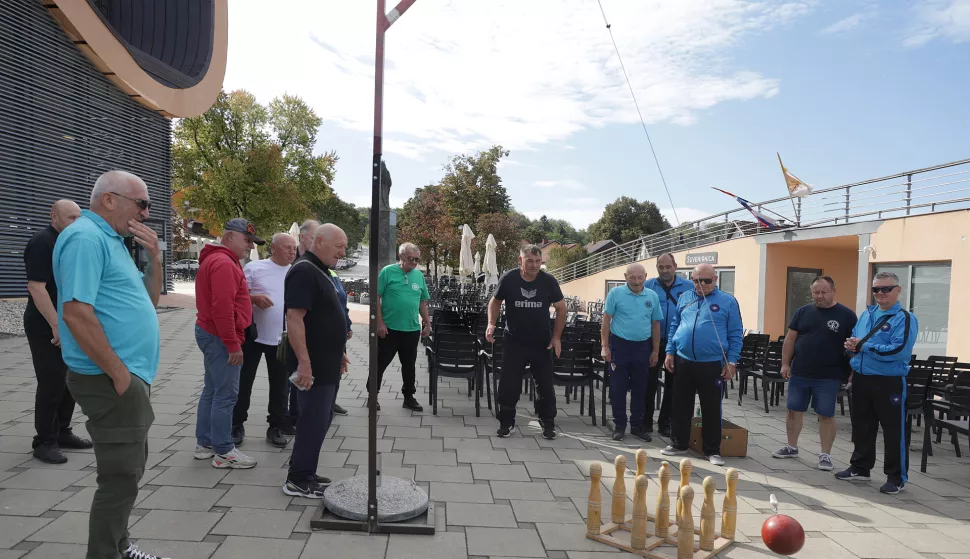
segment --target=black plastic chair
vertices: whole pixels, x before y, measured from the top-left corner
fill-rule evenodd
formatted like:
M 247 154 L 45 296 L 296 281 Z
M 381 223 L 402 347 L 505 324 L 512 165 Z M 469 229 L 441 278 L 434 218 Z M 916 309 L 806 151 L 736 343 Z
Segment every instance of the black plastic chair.
M 786 381 L 781 375 L 782 354 L 783 342 L 769 342 L 761 367 L 750 368 L 746 373 L 746 377 L 752 377 L 755 393 L 757 395 L 757 388 L 756 384 L 759 377 L 762 381 L 762 393 L 764 401 L 765 412 L 769 414 L 769 405 L 778 405 Z M 739 401 L 741 391 L 739 388 Z M 771 387 L 769 396 L 769 384 Z
M 743 397 L 747 392 L 748 386 L 748 377 L 751 376 L 750 371 L 760 369 L 763 364 L 768 345 L 770 342 L 770 336 L 766 334 L 749 333 L 743 339 L 742 347 L 737 369 L 738 375 L 738 404 L 741 405 Z M 756 374 L 752 382 L 755 391 L 754 396 L 757 402 L 757 377 Z
M 937 428 L 939 443 L 942 430 L 946 429 L 950 434 L 952 443 L 957 457 L 962 457 L 958 439 L 959 435 L 970 436 L 970 371 L 962 371 L 955 379 L 953 384 L 942 388 L 932 383 L 927 387 L 923 413 L 926 423 L 924 434 L 921 463 L 921 472 L 925 473 L 927 466 L 927 457 L 932 455 L 931 431 Z M 938 413 L 940 417 L 934 417 L 934 412 Z
M 594 364 L 594 344 L 587 342 L 568 342 L 564 341 L 561 345 L 561 352 L 559 357 L 553 356 L 553 385 L 566 387 L 568 401 L 568 391 L 574 387 L 580 388 L 580 415 L 584 414 L 585 395 L 586 389 L 589 389 L 588 411 L 593 425 L 597 424 L 595 411 L 594 396 L 594 380 L 604 380 L 596 371 Z
M 470 395 L 474 391 L 475 401 L 476 417 L 480 417 L 480 408 L 481 392 L 477 387 L 481 387 L 482 379 L 482 368 L 474 333 L 466 331 L 449 330 L 444 328 L 434 332 L 431 345 L 427 350 L 429 362 L 430 388 L 433 415 L 437 415 L 438 399 L 438 377 L 459 378 L 469 379 Z

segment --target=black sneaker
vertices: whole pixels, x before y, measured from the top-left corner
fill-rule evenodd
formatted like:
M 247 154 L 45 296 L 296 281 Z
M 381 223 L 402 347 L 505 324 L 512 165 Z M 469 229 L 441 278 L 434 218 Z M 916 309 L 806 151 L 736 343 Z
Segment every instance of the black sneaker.
M 616 441 L 620 441 L 624 438 L 625 432 L 625 428 L 616 427 L 613 432 L 612 436 L 612 440 Z
M 409 409 L 418 412 L 422 412 L 423 408 L 414 397 L 413 395 L 407 395 L 404 399 L 403 408 Z
M 376 402 L 376 409 L 377 411 L 381 411 L 381 407 L 379 402 Z M 368 399 L 365 403 L 365 408 L 369 408 L 369 401 Z
M 161 557 L 142 551 L 134 544 L 130 544 L 126 550 L 122 552 L 122 559 L 169 559 Z
M 869 481 L 870 479 L 869 473 L 857 468 L 851 465 L 849 468 L 835 474 L 836 479 L 851 481 Z
M 333 411 L 335 415 L 338 415 L 345 416 L 348 414 L 347 410 L 338 404 L 335 403 L 333 406 Z
M 658 429 L 658 435 L 662 437 L 669 438 L 670 438 L 671 434 L 670 426 L 668 425 L 663 425 L 665 426 L 660 426 Z
M 557 436 L 557 432 L 553 422 L 550 421 L 543 424 L 543 428 L 542 435 L 545 439 L 550 440 L 554 440 Z
M 71 449 L 89 449 L 93 448 L 93 444 L 90 440 L 82 438 L 72 433 L 67 433 L 58 438 L 58 445 L 60 448 Z
M 637 438 L 646 442 L 652 442 L 652 436 L 644 428 L 636 426 L 631 426 L 631 435 Z
M 285 495 L 314 499 L 322 499 L 324 494 L 324 488 L 313 482 L 304 481 L 302 482 L 297 482 L 287 479 L 282 489 Z
M 497 436 L 501 438 L 506 438 L 511 436 L 515 432 L 516 428 L 515 424 L 512 424 L 508 426 L 501 426 L 497 431 Z
M 317 475 L 315 475 L 315 479 L 316 483 L 320 486 L 325 487 L 329 486 L 332 482 L 330 478 L 325 477 Z
M 901 483 L 898 485 L 890 481 L 888 481 L 880 487 L 879 491 L 882 493 L 892 495 L 898 494 L 900 492 L 904 489 L 905 483 Z
M 62 453 L 61 453 L 57 444 L 55 443 L 47 443 L 34 448 L 33 455 L 39 461 L 49 464 L 63 464 L 68 461 L 67 457 Z
M 289 436 L 295 436 L 296 432 L 295 421 L 285 421 L 279 427 L 280 432 L 284 435 Z
M 285 448 L 289 441 L 284 437 L 280 428 L 275 427 L 271 427 L 267 429 L 266 440 L 272 445 L 278 448 Z
M 644 426 L 643 431 L 643 432 L 652 434 L 654 432 L 653 425 L 651 424 L 649 425 Z
M 245 429 L 243 425 L 232 425 L 231 436 L 232 440 L 235 446 L 241 446 L 245 436 Z

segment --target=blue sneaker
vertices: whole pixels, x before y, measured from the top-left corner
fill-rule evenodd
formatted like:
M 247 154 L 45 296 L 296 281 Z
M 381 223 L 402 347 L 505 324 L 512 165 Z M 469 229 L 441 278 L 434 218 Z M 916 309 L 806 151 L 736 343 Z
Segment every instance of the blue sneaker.
M 885 494 L 894 495 L 900 493 L 904 488 L 905 484 L 901 482 L 898 486 L 893 482 L 888 481 L 880 487 L 879 491 Z
M 843 471 L 836 473 L 835 476 L 837 479 L 849 481 L 869 481 L 870 479 L 869 473 L 856 468 L 854 466 L 850 466 L 849 468 Z
M 798 458 L 798 449 L 789 445 L 786 445 L 775 452 L 771 455 L 775 458 L 779 458 L 783 459 L 788 458 Z

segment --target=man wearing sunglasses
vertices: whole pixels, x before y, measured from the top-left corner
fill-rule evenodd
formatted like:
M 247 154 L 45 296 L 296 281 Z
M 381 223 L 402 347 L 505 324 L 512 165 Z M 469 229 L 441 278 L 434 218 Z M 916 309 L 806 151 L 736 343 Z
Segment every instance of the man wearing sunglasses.
M 850 365 L 853 371 L 851 402 L 852 416 L 852 439 L 854 446 L 849 468 L 834 475 L 839 479 L 850 481 L 868 481 L 876 460 L 876 438 L 880 425 L 883 431 L 884 449 L 884 472 L 888 479 L 880 488 L 880 492 L 892 495 L 902 491 L 907 481 L 908 459 L 908 446 L 905 434 L 906 410 L 906 378 L 918 330 L 917 318 L 903 309 L 898 301 L 900 293 L 899 277 L 890 272 L 880 272 L 873 278 L 872 291 L 875 304 L 863 311 L 850 337 L 845 342 L 845 349 L 851 357 Z
M 696 291 L 682 294 L 670 320 L 665 368 L 674 375 L 674 390 L 670 444 L 660 452 L 669 456 L 685 454 L 688 448 L 695 395 L 699 397 L 703 421 L 702 430 L 702 446 L 705 455 L 713 465 L 723 465 L 724 461 L 720 454 L 721 428 L 720 424 L 722 395 L 724 382 L 731 380 L 735 373 L 742 346 L 743 328 L 738 302 L 733 296 L 718 289 L 716 272 L 710 264 L 700 264 L 694 268 L 692 278 Z
M 397 354 L 401 364 L 403 385 L 404 408 L 420 412 L 424 409 L 415 398 L 415 366 L 420 338 L 430 335 L 431 327 L 428 306 L 430 296 L 423 274 L 417 267 L 420 260 L 420 249 L 412 243 L 405 243 L 399 246 L 397 263 L 388 265 L 381 270 L 378 277 L 378 295 L 380 300 L 377 306 L 378 359 L 379 378 L 381 383 L 384 372 Z M 424 326 L 418 322 L 419 312 Z

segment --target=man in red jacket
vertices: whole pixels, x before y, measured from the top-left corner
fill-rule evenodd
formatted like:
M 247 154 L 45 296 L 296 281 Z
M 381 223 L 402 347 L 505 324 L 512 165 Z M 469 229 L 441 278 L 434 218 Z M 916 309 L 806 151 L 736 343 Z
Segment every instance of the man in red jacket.
M 196 340 L 204 356 L 204 388 L 199 399 L 196 432 L 197 444 L 194 457 L 201 460 L 212 458 L 213 467 L 247 469 L 256 466 L 256 460 L 238 451 L 233 443 L 231 435 L 233 409 L 237 399 L 246 329 L 252 324 L 252 304 L 247 283 L 240 262 L 256 244 L 266 244 L 256 234 L 255 227 L 245 219 L 236 218 L 227 222 L 220 242 L 205 246 L 200 255 L 200 264 L 195 285 L 197 306 Z

